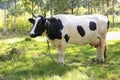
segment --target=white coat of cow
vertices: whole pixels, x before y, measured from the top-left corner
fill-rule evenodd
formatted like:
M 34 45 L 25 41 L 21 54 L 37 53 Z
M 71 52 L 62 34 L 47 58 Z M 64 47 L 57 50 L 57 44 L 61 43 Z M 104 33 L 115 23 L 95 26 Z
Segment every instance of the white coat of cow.
M 60 64 L 64 64 L 64 55 L 66 48 L 67 44 L 76 44 L 83 45 L 90 44 L 92 46 L 96 47 L 97 53 L 96 51 L 96 56 L 95 60 L 98 60 L 99 58 L 99 54 L 101 51 L 102 55 L 102 62 L 104 62 L 106 57 L 106 36 L 109 26 L 109 22 L 107 17 L 106 16 L 97 14 L 93 15 L 87 15 L 79 16 L 63 14 L 58 14 L 51 18 L 46 18 L 42 16 L 38 16 L 34 18 L 36 19 L 30 18 L 29 17 L 29 21 L 33 24 L 33 27 L 30 33 L 30 36 L 34 38 L 35 37 L 43 35 L 43 34 L 47 36 L 50 42 L 58 49 L 59 59 L 60 60 L 58 60 Z

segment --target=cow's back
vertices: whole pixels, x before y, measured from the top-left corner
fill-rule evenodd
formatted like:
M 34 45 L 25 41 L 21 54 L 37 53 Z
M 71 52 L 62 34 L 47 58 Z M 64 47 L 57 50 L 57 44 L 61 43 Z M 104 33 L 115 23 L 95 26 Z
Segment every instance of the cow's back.
M 96 21 L 96 22 L 98 26 L 98 31 L 100 35 L 102 34 L 106 34 L 109 20 L 108 20 L 107 16 L 102 15 L 98 14 L 93 14 L 95 15 L 84 15 L 84 17 L 88 18 L 88 19 Z
M 97 27 L 96 26 L 96 30 L 90 30 L 89 25 L 90 25 L 90 21 L 92 20 L 86 18 L 82 16 L 67 15 L 56 15 L 55 17 L 61 20 L 64 27 L 62 31 L 62 36 L 65 37 L 63 36 L 67 34 L 71 37 L 70 38 L 68 42 L 70 43 L 79 44 L 86 44 L 90 43 L 97 37 L 98 31 Z

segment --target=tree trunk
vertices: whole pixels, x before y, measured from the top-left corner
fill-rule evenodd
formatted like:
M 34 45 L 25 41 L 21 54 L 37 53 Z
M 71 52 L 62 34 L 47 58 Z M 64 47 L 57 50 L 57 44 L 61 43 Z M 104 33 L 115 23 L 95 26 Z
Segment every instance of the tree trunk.
M 113 0 L 113 5 L 112 3 L 113 7 L 113 16 L 112 20 L 113 22 L 112 27 L 114 27 L 114 23 L 115 11 L 114 9 L 115 1 Z
M 13 33 L 16 29 L 16 0 L 14 0 L 15 5 L 14 14 L 14 22 Z
M 34 15 L 34 8 L 33 10 L 34 7 L 33 0 L 32 1 L 32 12 Z M 33 15 L 32 17 L 34 17 Z
M 5 34 L 7 30 L 6 23 L 7 14 L 6 10 L 7 6 L 7 0 L 4 0 L 4 26 L 3 33 Z
M 50 15 L 52 18 L 53 14 L 52 3 L 53 3 L 52 0 L 50 0 Z
M 88 14 L 90 14 L 90 3 L 89 5 L 90 1 L 88 0 L 87 4 L 88 6 Z
M 91 0 L 91 15 L 93 12 L 92 13 L 93 4 L 93 0 Z
M 108 14 L 108 10 L 109 4 L 109 0 L 107 0 L 107 15 L 106 13 L 107 17 L 109 17 Z
M 40 14 L 40 0 L 38 2 L 38 14 Z
M 101 15 L 103 12 L 103 0 L 101 0 Z
M 71 14 L 74 14 L 74 7 L 73 4 L 74 6 L 74 1 L 72 0 L 71 1 Z

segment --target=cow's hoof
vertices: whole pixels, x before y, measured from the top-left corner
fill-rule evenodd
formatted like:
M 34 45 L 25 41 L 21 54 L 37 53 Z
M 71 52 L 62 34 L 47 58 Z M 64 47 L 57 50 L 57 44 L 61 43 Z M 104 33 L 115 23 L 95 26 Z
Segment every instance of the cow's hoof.
M 105 63 L 105 61 L 103 60 L 99 61 L 102 63 Z
M 60 65 L 63 66 L 64 66 L 64 63 L 63 62 L 59 62 Z
M 93 57 L 92 62 L 96 62 L 96 59 L 94 58 Z
M 94 58 L 93 57 L 92 62 L 99 62 L 99 59 Z

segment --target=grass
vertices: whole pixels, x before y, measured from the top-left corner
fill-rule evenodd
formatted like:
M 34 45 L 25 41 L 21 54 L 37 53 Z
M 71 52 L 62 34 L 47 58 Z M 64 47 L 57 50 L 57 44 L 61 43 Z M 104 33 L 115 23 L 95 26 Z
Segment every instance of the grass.
M 5 39 L 1 39 L 0 44 L 0 79 L 3 80 L 119 80 L 120 78 L 120 54 L 120 41 L 108 41 L 108 58 L 106 63 L 104 64 L 97 64 L 92 62 L 91 59 L 95 57 L 95 49 L 88 45 L 84 46 L 74 45 L 68 45 L 65 56 L 65 65 L 63 66 L 53 63 L 53 62 L 49 56 L 50 55 L 46 54 L 47 49 L 47 45 L 45 40 L 41 36 L 40 38 L 32 39 L 26 36 L 27 37 L 20 37 Z M 51 46 L 51 50 L 53 58 L 54 58 L 56 62 L 58 57 L 57 55 L 57 51 L 55 48 Z

